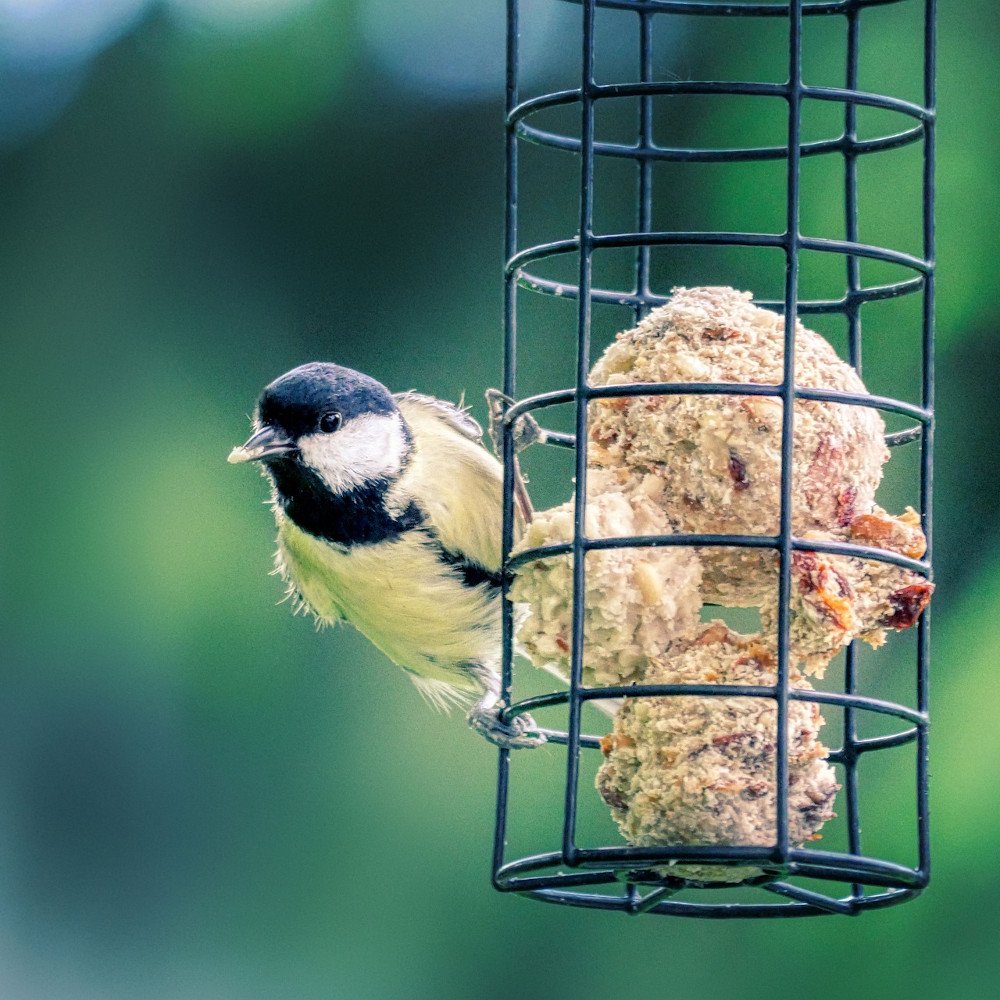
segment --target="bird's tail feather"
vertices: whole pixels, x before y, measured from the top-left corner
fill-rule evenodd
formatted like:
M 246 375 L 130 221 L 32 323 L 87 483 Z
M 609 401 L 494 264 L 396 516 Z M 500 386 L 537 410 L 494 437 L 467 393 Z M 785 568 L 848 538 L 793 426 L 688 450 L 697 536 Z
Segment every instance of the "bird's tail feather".
M 476 697 L 474 692 L 454 685 L 441 679 L 425 677 L 411 672 L 409 677 L 420 694 L 429 706 L 448 715 L 453 707 L 468 708 Z

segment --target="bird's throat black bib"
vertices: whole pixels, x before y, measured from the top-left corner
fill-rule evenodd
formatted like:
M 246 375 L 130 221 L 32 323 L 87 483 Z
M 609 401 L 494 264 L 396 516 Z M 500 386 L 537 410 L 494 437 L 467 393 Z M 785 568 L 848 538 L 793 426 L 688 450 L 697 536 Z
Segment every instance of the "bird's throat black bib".
M 297 461 L 285 459 L 269 463 L 268 470 L 275 487 L 277 501 L 290 519 L 305 532 L 332 543 L 347 546 L 373 544 L 392 539 L 403 532 L 419 526 L 426 520 L 421 510 L 412 502 L 401 514 L 392 514 L 386 509 L 385 500 L 390 483 L 386 480 L 377 480 L 343 493 L 332 493 L 329 488 L 314 472 Z

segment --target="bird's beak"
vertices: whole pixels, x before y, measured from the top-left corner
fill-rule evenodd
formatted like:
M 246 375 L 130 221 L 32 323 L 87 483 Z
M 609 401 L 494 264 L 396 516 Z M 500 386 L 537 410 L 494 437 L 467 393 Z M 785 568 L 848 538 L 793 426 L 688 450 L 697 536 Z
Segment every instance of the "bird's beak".
M 266 425 L 255 433 L 241 446 L 236 446 L 228 456 L 228 463 L 235 464 L 263 460 L 274 457 L 289 455 L 297 450 L 295 443 L 281 432 L 270 426 Z

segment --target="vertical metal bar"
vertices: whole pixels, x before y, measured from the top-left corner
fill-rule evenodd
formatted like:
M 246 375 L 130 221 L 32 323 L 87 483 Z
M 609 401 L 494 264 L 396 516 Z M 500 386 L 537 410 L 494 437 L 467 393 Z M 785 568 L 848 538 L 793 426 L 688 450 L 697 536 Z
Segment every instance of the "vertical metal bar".
M 849 100 L 845 103 L 844 156 L 845 184 L 845 235 L 848 242 L 858 242 L 857 157 L 855 145 L 857 138 L 857 106 Z M 861 376 L 862 370 L 860 304 L 857 300 L 857 294 L 860 287 L 860 260 L 855 254 L 847 254 L 847 305 L 849 362 Z M 856 90 L 858 86 L 858 65 L 860 18 L 861 11 L 853 5 L 846 10 L 847 26 L 847 59 L 846 86 L 848 90 Z
M 501 670 L 501 697 L 505 704 L 510 704 L 511 693 L 514 627 L 512 603 L 507 599 L 509 584 L 507 564 L 513 543 L 514 527 L 514 455 L 512 429 L 504 425 L 502 432 L 503 484 L 501 600 L 502 655 Z M 505 264 L 517 251 L 517 236 L 518 142 L 515 130 L 508 126 L 506 130 L 506 185 Z M 504 325 L 504 356 L 503 389 L 508 398 L 513 398 L 516 388 L 516 319 L 517 291 L 516 274 L 505 278 Z M 494 879 L 504 863 L 509 785 L 510 750 L 502 747 L 499 751 L 496 817 L 493 851 L 493 873 Z M 506 65 L 506 111 L 508 116 L 518 102 L 518 84 L 519 0 L 507 0 Z
M 581 156 L 579 230 L 579 283 L 576 373 L 575 454 L 575 507 L 574 511 L 572 636 L 565 805 L 562 852 L 567 864 L 574 864 L 577 854 L 575 835 L 580 747 L 581 688 L 584 647 L 585 568 L 585 527 L 587 476 L 587 419 L 590 342 L 593 235 L 594 49 L 595 0 L 584 0 L 581 90 Z
M 789 757 L 788 720 L 790 660 L 789 636 L 790 616 L 790 581 L 792 550 L 794 407 L 796 397 L 795 384 L 795 336 L 798 296 L 800 221 L 800 168 L 802 77 L 801 35 L 802 29 L 802 0 L 791 0 L 789 11 L 789 73 L 787 97 L 788 107 L 788 149 L 786 195 L 786 263 L 784 309 L 784 369 L 781 397 L 783 401 L 781 489 L 779 541 L 780 563 L 779 584 L 777 738 L 776 794 L 777 828 L 775 861 L 786 862 L 789 850 L 788 809 Z
M 856 745 L 858 735 L 855 709 L 847 707 L 844 712 L 843 736 L 846 810 L 847 814 L 849 852 L 854 855 L 861 854 L 860 817 L 859 812 Z M 845 105 L 844 143 L 845 235 L 848 242 L 858 242 L 857 154 L 855 146 L 857 138 L 857 106 L 849 99 Z M 857 298 L 860 282 L 860 260 L 853 254 L 847 254 L 847 269 L 846 316 L 848 324 L 848 353 L 850 365 L 862 376 L 861 305 Z M 847 38 L 846 89 L 858 90 L 858 76 L 860 33 L 860 10 L 852 5 L 846 9 Z M 858 641 L 852 641 L 846 650 L 845 692 L 856 695 L 858 688 Z M 852 898 L 863 898 L 864 886 L 855 882 L 852 886 Z
M 925 879 L 929 879 L 930 867 L 928 783 L 929 767 L 927 723 L 921 723 L 918 729 L 917 754 L 917 796 L 920 869 Z M 923 212 L 924 256 L 933 265 L 935 260 L 935 229 L 934 206 L 935 184 L 935 125 L 933 117 L 924 123 Z M 923 366 L 922 405 L 932 412 L 934 405 L 934 344 L 935 274 L 932 266 L 926 275 L 923 298 L 922 362 Z M 927 559 L 932 562 L 932 510 L 934 417 L 925 427 L 921 440 L 921 505 L 927 542 Z M 926 108 L 932 111 L 936 110 L 936 0 L 926 0 L 924 30 L 924 101 Z M 929 709 L 930 609 L 922 614 L 918 628 L 918 664 L 917 697 L 919 710 L 926 713 Z
M 848 848 L 851 855 L 861 855 L 861 837 L 856 745 L 858 736 L 854 709 L 849 707 L 844 709 L 843 742 L 843 759 L 845 771 L 845 790 L 848 831 Z M 858 684 L 857 655 L 857 642 L 853 641 L 846 651 L 845 678 L 845 691 L 849 694 L 857 694 Z M 853 899 L 861 899 L 864 895 L 864 886 L 860 883 L 853 883 L 851 890 Z
M 638 186 L 637 231 L 641 233 L 651 232 L 652 214 L 653 163 L 646 153 L 653 146 L 653 98 L 647 95 L 640 98 L 639 133 L 639 145 L 642 152 L 638 160 Z M 638 301 L 635 307 L 635 317 L 638 322 L 651 308 L 648 299 L 651 293 L 650 284 L 650 266 L 651 246 L 641 246 L 637 249 L 636 266 L 635 293 Z M 640 32 L 640 81 L 644 83 L 653 82 L 652 48 L 653 15 L 648 11 L 642 11 L 638 13 Z
M 653 162 L 646 153 L 653 146 L 653 98 L 649 94 L 640 97 L 638 142 L 641 151 L 638 161 L 637 221 L 636 232 L 647 233 L 652 229 Z M 651 246 L 639 246 L 636 253 L 635 282 L 636 304 L 634 308 L 635 321 L 639 322 L 650 310 L 650 280 Z M 653 81 L 653 13 L 641 10 L 638 14 L 639 26 L 639 80 L 645 84 Z M 647 908 L 675 890 L 661 890 L 648 895 L 643 902 L 638 885 L 630 882 L 626 891 L 630 906 L 635 913 Z

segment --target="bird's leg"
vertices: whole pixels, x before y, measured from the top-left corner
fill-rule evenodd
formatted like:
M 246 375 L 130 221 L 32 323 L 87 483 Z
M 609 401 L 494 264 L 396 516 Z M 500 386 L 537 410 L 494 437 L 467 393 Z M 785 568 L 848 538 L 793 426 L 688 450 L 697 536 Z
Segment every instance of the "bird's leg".
M 533 748 L 546 744 L 546 735 L 536 724 L 530 715 L 520 715 L 505 723 L 501 717 L 505 706 L 500 696 L 500 680 L 495 673 L 480 665 L 471 665 L 471 671 L 484 688 L 484 694 L 468 713 L 467 720 L 470 727 L 496 746 L 509 749 Z
M 515 498 L 521 513 L 525 521 L 531 521 L 533 514 L 533 508 L 526 486 L 526 480 L 521 471 L 517 454 L 531 444 L 545 443 L 547 434 L 530 414 L 525 414 L 516 421 L 512 430 L 514 446 L 514 482 Z M 502 458 L 502 431 L 505 412 L 515 401 L 499 390 L 490 388 L 486 392 L 489 416 L 488 432 L 496 454 Z

